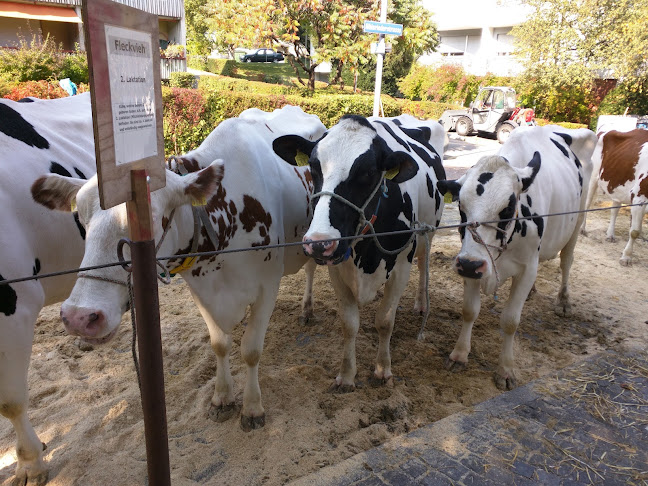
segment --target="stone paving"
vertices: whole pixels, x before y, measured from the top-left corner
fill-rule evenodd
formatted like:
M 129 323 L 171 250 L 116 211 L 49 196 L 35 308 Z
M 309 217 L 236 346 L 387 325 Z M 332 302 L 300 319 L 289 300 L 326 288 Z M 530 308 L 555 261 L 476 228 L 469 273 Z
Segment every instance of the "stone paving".
M 290 486 L 316 486 L 487 485 L 544 485 L 548 486 L 589 485 L 648 485 L 648 353 L 621 355 L 605 353 L 474 406 L 471 410 L 453 415 L 344 461 L 297 480 Z

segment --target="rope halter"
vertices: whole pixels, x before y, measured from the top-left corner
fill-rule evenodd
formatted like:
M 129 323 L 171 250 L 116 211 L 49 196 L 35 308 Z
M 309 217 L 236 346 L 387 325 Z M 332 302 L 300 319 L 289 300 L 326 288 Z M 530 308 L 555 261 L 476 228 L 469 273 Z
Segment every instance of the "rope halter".
M 359 222 L 356 228 L 354 236 L 365 234 L 370 230 L 369 225 L 373 229 L 372 225 L 377 220 L 377 213 L 380 206 L 380 202 L 383 197 L 387 198 L 388 194 L 385 176 L 386 172 L 383 170 L 379 182 L 375 187 L 362 206 L 357 206 L 350 201 L 340 195 L 330 191 L 321 191 L 312 195 L 310 204 L 314 206 L 313 200 L 322 196 L 329 196 L 341 202 L 357 212 L 359 215 Z M 367 221 L 365 214 L 365 209 L 381 187 L 382 187 L 382 193 L 378 200 L 377 206 L 371 218 Z

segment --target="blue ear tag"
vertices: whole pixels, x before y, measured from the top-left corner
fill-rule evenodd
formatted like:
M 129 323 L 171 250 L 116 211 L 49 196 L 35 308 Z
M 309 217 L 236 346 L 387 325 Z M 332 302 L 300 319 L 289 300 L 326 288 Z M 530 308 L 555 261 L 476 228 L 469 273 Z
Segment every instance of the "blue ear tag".
M 350 256 L 352 251 L 350 246 L 349 246 L 346 251 L 343 258 L 343 261 L 346 261 Z

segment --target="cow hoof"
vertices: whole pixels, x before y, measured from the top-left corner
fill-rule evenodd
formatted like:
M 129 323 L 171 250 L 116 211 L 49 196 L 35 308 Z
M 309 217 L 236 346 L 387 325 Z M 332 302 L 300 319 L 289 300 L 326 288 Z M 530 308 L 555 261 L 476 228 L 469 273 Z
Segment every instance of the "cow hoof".
M 467 363 L 466 362 L 456 361 L 448 357 L 445 362 L 445 369 L 449 371 L 456 372 L 460 372 L 466 369 L 467 365 Z
M 557 303 L 554 310 L 557 315 L 561 317 L 569 317 L 571 314 L 571 305 L 569 304 L 565 304 Z
M 226 421 L 238 414 L 238 408 L 235 403 L 229 403 L 231 404 L 216 406 L 212 404 L 208 413 L 208 417 L 212 420 L 216 422 L 221 423 Z
M 316 322 L 314 315 L 304 316 L 306 315 L 300 315 L 298 319 L 298 324 L 301 326 L 311 326 L 315 324 Z
M 500 371 L 496 371 L 494 375 L 494 380 L 497 388 L 502 391 L 513 390 L 517 385 L 517 381 L 514 375 L 510 373 L 508 374 L 501 373 Z
M 368 381 L 369 385 L 374 388 L 382 387 L 393 388 L 394 386 L 394 380 L 392 375 L 387 378 L 383 377 L 378 377 L 373 375 Z
M 605 240 L 607 242 L 614 243 L 616 242 L 616 238 L 613 236 L 609 237 L 606 237 Z
M 265 426 L 265 414 L 255 417 L 242 415 L 240 421 L 240 425 L 242 430 L 246 432 L 250 432 L 250 431 L 262 428 Z
M 329 388 L 328 392 L 335 394 L 343 394 L 350 393 L 355 391 L 355 384 L 351 385 L 347 384 L 337 384 L 335 381 Z
M 25 473 L 19 475 L 15 477 L 11 483 L 11 486 L 44 486 L 48 481 L 49 475 L 49 471 L 45 471 L 38 474 L 29 476 Z
M 631 260 L 628 258 L 621 258 L 619 262 L 622 266 L 627 266 L 625 267 L 631 266 Z

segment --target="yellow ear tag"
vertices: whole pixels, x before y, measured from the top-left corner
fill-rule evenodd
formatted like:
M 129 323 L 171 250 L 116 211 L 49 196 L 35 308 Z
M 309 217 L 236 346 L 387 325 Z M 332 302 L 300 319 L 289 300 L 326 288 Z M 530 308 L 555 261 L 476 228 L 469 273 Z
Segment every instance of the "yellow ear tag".
M 390 170 L 385 173 L 385 178 L 390 180 L 394 178 L 399 172 L 399 167 L 397 167 Z
M 72 199 L 71 204 L 71 211 L 73 212 L 77 211 L 76 199 Z
M 446 204 L 452 203 L 452 193 L 449 191 L 444 194 L 444 203 L 448 203 Z
M 306 153 L 299 151 L 297 151 L 297 153 L 295 157 L 295 160 L 297 164 L 297 166 L 306 166 L 308 165 L 309 157 Z
M 205 206 L 207 203 L 206 198 L 207 197 L 203 196 L 199 199 L 193 199 L 192 202 L 192 206 L 198 207 L 201 206 Z

